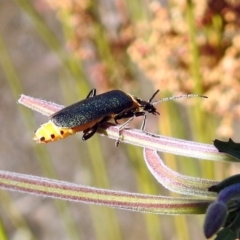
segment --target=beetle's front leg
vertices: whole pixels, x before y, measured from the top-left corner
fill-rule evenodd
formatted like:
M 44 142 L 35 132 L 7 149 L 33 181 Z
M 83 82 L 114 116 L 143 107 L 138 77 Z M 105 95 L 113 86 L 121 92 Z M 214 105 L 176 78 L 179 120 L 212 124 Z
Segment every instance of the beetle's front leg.
M 123 129 L 136 117 L 143 116 L 145 116 L 144 119 L 143 125 L 145 128 L 146 113 L 144 112 L 136 112 L 132 111 L 121 115 L 122 114 L 115 116 L 114 121 L 118 124 L 117 120 L 120 119 L 129 118 L 126 122 L 119 126 L 118 131 L 119 129 L 119 137 L 115 144 L 117 146 L 119 145 Z

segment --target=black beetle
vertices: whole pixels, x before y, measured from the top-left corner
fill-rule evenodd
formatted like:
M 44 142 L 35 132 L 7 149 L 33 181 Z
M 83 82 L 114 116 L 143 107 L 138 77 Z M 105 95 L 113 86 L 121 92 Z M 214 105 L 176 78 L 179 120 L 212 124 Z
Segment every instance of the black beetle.
M 159 114 L 154 106 L 158 102 L 170 100 L 182 97 L 205 97 L 193 94 L 167 98 L 151 103 L 152 100 L 159 91 L 158 89 L 147 102 L 145 101 L 119 90 L 113 90 L 96 96 L 96 89 L 92 89 L 88 95 L 87 98 L 64 108 L 50 116 L 50 120 L 35 131 L 35 135 L 33 139 L 38 143 L 46 143 L 55 141 L 61 139 L 78 132 L 83 131 L 83 135 L 82 139 L 86 140 L 92 137 L 101 124 L 112 119 L 118 124 L 118 120 L 126 118 L 131 118 L 119 128 L 121 129 L 125 126 L 135 117 L 144 116 L 144 121 L 142 126 L 142 130 L 144 128 L 146 116 L 146 112 L 154 114 L 154 115 Z

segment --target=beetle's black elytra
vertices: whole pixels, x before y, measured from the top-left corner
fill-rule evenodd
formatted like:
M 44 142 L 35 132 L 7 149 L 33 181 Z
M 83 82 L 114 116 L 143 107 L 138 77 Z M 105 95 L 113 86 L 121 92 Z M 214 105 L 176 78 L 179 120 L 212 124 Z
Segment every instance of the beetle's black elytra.
M 127 111 L 135 105 L 131 97 L 123 92 L 119 90 L 115 90 L 88 98 L 73 104 L 63 109 L 56 113 L 51 116 L 51 120 L 56 126 L 66 128 L 73 128 L 85 124 L 89 123 L 97 119 L 101 119 L 107 116 L 111 117 L 123 112 Z

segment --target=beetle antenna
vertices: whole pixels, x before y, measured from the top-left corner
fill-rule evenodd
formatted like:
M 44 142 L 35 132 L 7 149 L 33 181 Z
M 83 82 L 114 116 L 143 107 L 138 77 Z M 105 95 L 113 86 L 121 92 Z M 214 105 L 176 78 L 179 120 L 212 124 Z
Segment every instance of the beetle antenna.
M 164 98 L 160 100 L 153 102 L 152 105 L 155 105 L 160 102 L 169 101 L 181 98 L 192 98 L 197 97 L 204 98 L 208 98 L 207 96 L 195 94 L 186 94 L 184 95 L 176 96 Z M 153 95 L 153 97 L 151 99 L 151 101 L 156 94 L 158 91 Z
M 157 94 L 159 92 L 159 88 L 152 96 L 148 101 L 150 103 Z

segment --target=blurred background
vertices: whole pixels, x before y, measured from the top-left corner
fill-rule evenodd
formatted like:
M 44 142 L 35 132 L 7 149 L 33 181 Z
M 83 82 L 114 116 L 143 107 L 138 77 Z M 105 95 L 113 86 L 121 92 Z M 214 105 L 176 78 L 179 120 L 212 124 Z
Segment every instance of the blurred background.
M 89 91 L 94 88 L 100 93 L 115 89 L 120 89 L 145 100 L 149 99 L 155 90 L 160 89 L 157 99 L 169 96 L 192 93 L 208 95 L 208 99 L 183 99 L 177 102 L 166 102 L 158 105 L 160 116 L 148 116 L 146 130 L 150 132 L 211 144 L 215 138 L 226 140 L 230 137 L 239 142 L 238 132 L 240 79 L 240 2 L 232 0 L 211 0 L 207 1 L 177 0 L 161 1 L 139 0 L 83 0 L 79 1 L 69 0 L 56 1 L 52 0 L 0 0 L 0 165 L 2 170 L 47 177 L 95 187 L 150 194 L 177 196 L 162 188 L 148 171 L 144 163 L 141 148 L 121 144 L 116 149 L 115 142 L 97 134 L 87 142 L 81 141 L 81 133 L 63 140 L 44 145 L 36 145 L 32 139 L 34 130 L 47 121 L 47 117 L 17 104 L 18 97 L 23 94 L 65 105 L 69 105 L 86 97 Z M 161 216 L 110 209 L 106 207 L 64 202 L 0 190 L 0 230 L 5 239 L 21 240 L 34 239 L 86 239 L 90 240 L 123 239 L 204 239 L 202 231 L 203 216 Z M 212 179 L 220 180 L 239 171 L 238 164 L 216 163 L 167 155 L 162 156 L 168 166 L 184 174 Z M 133 120 L 131 127 L 139 128 L 142 118 Z

